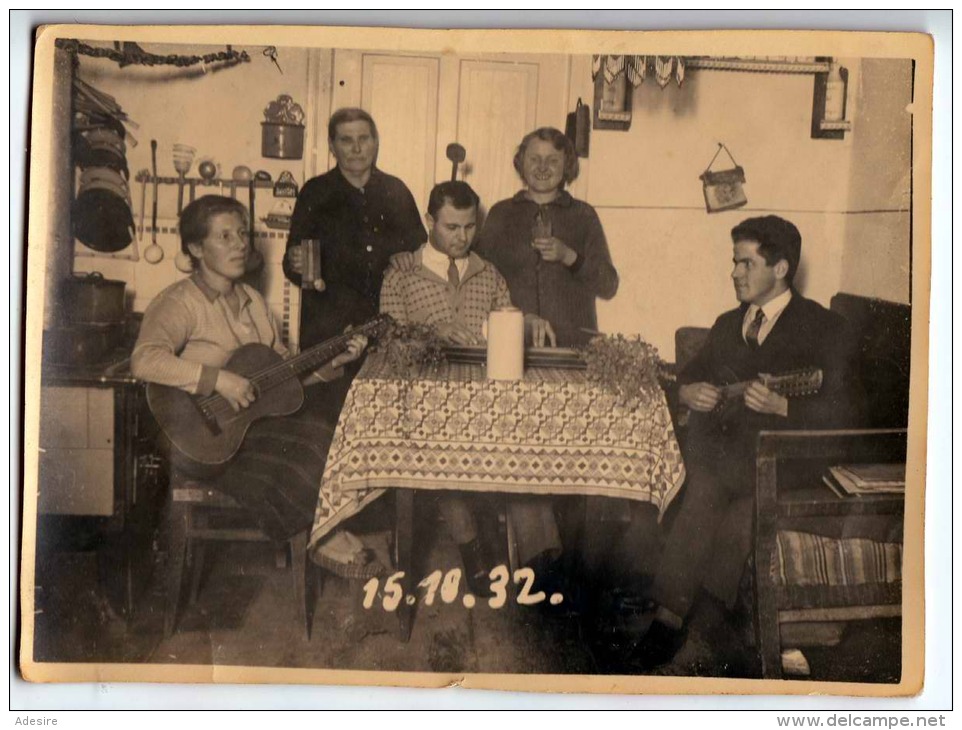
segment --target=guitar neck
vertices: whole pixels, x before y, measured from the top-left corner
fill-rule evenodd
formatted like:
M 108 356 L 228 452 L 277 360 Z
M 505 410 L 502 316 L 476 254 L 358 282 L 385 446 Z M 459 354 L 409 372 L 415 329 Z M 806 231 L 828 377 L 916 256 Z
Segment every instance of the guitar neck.
M 313 370 L 335 357 L 346 349 L 351 335 L 341 335 L 311 348 L 290 359 L 286 363 L 292 371 L 299 374 Z
M 366 335 L 375 330 L 382 325 L 379 320 L 375 320 L 348 332 L 334 337 L 308 349 L 296 356 L 285 360 L 282 364 L 268 368 L 252 376 L 251 380 L 260 390 L 267 390 L 283 382 L 316 369 L 346 350 L 351 339 L 357 335 Z

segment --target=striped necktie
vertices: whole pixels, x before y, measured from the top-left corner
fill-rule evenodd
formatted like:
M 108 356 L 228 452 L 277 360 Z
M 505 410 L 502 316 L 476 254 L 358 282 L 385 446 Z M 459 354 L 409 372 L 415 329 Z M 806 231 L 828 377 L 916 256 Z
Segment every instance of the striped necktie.
M 453 257 L 449 257 L 449 265 L 447 275 L 449 283 L 456 289 L 459 287 L 460 279 L 458 268 Z
M 745 335 L 747 344 L 749 345 L 750 349 L 754 350 L 759 347 L 759 335 L 761 327 L 765 320 L 765 316 L 763 310 L 759 307 L 754 318 L 748 327 Z

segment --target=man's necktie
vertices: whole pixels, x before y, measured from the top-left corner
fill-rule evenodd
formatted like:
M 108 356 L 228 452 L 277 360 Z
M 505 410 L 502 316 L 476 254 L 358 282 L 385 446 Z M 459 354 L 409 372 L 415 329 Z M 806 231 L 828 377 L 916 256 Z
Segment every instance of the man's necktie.
M 746 332 L 746 339 L 747 343 L 752 350 L 759 348 L 759 334 L 761 327 L 765 320 L 765 316 L 763 310 L 759 308 L 756 313 L 755 317 L 749 325 Z
M 456 289 L 459 287 L 460 280 L 458 268 L 453 257 L 449 257 L 449 265 L 447 274 L 449 283 Z

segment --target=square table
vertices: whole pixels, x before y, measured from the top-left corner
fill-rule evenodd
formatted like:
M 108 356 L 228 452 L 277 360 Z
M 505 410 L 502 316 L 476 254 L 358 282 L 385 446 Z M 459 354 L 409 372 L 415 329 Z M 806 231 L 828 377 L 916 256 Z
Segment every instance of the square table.
M 483 365 L 445 362 L 433 369 L 425 367 L 409 378 L 393 373 L 383 354 L 371 352 L 351 387 L 342 410 L 325 467 L 309 547 L 311 551 L 331 530 L 381 496 L 387 488 L 399 488 L 397 551 L 400 564 L 409 553 L 411 489 L 484 492 L 599 496 L 650 502 L 663 514 L 683 483 L 685 470 L 664 394 L 659 390 L 633 407 L 624 407 L 615 396 L 590 381 L 583 369 L 527 368 L 521 381 L 488 381 Z

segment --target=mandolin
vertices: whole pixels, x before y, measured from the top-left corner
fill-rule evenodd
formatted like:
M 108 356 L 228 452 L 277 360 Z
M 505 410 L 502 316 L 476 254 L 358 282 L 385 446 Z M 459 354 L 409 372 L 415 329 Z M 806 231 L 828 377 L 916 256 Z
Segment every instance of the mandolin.
M 741 397 L 751 384 L 755 382 L 760 382 L 771 390 L 785 397 L 797 397 L 816 394 L 821 389 L 823 378 L 823 373 L 821 369 L 812 368 L 790 371 L 777 375 L 761 373 L 754 379 L 718 386 L 722 392 L 722 402 Z
M 391 319 L 389 315 L 381 314 L 369 322 L 306 350 L 297 356 L 285 359 L 268 345 L 254 343 L 241 346 L 233 354 L 223 368 L 250 379 L 257 397 L 249 407 L 234 411 L 228 401 L 218 394 L 203 396 L 192 395 L 178 388 L 151 383 L 147 387 L 147 399 L 150 410 L 174 449 L 189 460 L 202 465 L 219 465 L 227 462 L 237 453 L 251 424 L 258 419 L 295 413 L 303 404 L 305 394 L 298 376 L 316 369 L 346 350 L 352 336 L 363 335 L 374 338 L 382 334 Z
M 823 381 L 823 370 L 816 368 L 807 368 L 776 374 L 761 373 L 754 379 L 718 385 L 721 392 L 721 398 L 713 411 L 705 413 L 691 412 L 691 416 L 696 416 L 700 420 L 705 419 L 728 427 L 742 410 L 743 406 L 741 399 L 751 383 L 760 382 L 771 390 L 787 398 L 794 398 L 816 394 L 820 391 Z

